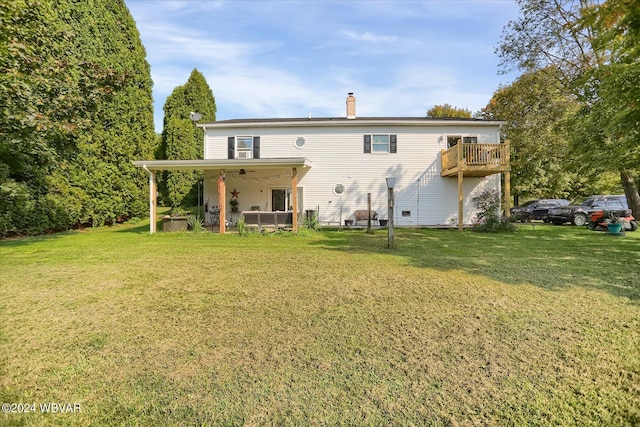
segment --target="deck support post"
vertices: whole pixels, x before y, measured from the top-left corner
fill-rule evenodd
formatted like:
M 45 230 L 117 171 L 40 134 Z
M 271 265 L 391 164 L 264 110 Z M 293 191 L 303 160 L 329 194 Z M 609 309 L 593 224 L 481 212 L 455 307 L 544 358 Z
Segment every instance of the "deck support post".
M 464 195 L 463 188 L 464 170 L 463 145 L 462 140 L 459 140 L 457 144 L 457 160 L 458 170 L 457 174 L 458 184 L 458 230 L 463 232 L 463 226 L 464 212 L 463 208 L 464 204 Z
M 505 215 L 508 218 L 506 219 L 510 218 L 510 196 L 511 198 L 510 189 L 510 173 L 511 172 L 508 171 L 504 172 L 504 186 L 505 184 L 504 193 L 504 199 L 503 203 Z
M 505 216 L 510 219 L 510 196 L 511 198 L 510 189 L 510 170 L 504 171 L 504 186 L 505 184 L 504 193 L 504 206 Z M 506 148 L 506 164 L 510 166 L 510 144 L 509 140 L 505 140 Z
M 292 211 L 293 209 L 292 216 L 292 227 L 294 232 L 296 232 L 298 228 L 298 193 L 297 189 L 298 183 L 297 168 L 293 166 L 292 171 Z
M 458 191 L 458 230 L 463 232 L 464 205 L 464 200 L 463 195 L 464 197 L 463 186 L 463 169 L 459 165 L 457 177 Z
M 220 234 L 224 234 L 226 230 L 226 192 L 225 175 L 225 171 L 221 169 L 220 174 L 218 180 L 218 201 L 220 213 L 220 219 L 219 228 Z

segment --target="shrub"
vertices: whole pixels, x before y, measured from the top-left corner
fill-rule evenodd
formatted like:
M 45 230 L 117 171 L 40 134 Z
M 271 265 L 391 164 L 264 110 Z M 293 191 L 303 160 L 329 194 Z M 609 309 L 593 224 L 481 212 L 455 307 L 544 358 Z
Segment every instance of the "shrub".
M 198 234 L 204 231 L 204 225 L 203 221 L 201 217 L 197 215 L 190 215 L 187 220 L 187 224 L 190 229 L 194 234 Z
M 242 237 L 247 236 L 249 235 L 249 231 L 243 218 L 240 218 L 237 222 L 237 227 L 239 236 Z
M 472 199 L 475 206 L 479 211 L 477 215 L 478 222 L 473 225 L 473 231 L 484 232 L 512 232 L 517 229 L 509 220 L 500 216 L 500 199 L 496 190 L 485 190 L 477 196 Z
M 315 210 L 312 213 L 311 217 L 309 217 L 305 216 L 302 222 L 303 227 L 309 230 L 318 231 L 320 228 L 317 213 Z

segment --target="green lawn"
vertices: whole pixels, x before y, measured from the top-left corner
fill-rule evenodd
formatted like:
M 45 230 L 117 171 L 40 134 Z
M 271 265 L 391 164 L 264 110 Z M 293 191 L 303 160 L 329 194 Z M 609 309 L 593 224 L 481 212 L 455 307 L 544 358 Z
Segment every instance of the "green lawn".
M 307 237 L 192 234 L 183 233 L 148 235 L 148 224 L 129 225 L 0 242 L 0 391 L 2 403 L 80 403 L 80 413 L 54 413 L 0 414 L 0 425 L 126 425 L 130 426 L 271 425 L 486 425 L 611 426 L 640 424 L 640 232 L 617 237 L 568 226 L 524 225 L 508 236 L 446 230 L 397 230 L 395 251 L 387 251 L 385 230 L 368 235 L 363 230 L 323 231 Z

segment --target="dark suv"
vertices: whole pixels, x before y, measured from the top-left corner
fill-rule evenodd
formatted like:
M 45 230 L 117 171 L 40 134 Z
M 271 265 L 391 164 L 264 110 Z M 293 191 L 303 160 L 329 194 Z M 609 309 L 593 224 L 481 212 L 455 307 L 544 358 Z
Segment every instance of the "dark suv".
M 581 205 L 570 205 L 562 207 L 551 208 L 548 212 L 547 219 L 555 224 L 560 225 L 566 222 L 570 222 L 574 225 L 581 226 L 585 225 L 588 221 L 591 213 L 596 211 L 609 210 L 619 215 L 623 215 L 628 208 L 627 200 L 625 195 L 609 195 L 603 196 L 593 196 L 584 201 Z
M 529 222 L 532 220 L 542 220 L 548 223 L 547 214 L 549 209 L 553 207 L 570 205 L 570 201 L 563 199 L 541 199 L 527 202 L 520 206 L 509 209 L 513 218 L 522 222 Z

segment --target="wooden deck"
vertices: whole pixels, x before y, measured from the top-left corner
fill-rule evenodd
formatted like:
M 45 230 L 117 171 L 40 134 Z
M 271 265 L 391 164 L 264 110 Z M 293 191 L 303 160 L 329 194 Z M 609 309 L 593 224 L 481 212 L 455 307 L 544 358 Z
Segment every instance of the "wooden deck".
M 463 182 L 465 177 L 483 177 L 504 172 L 504 184 L 503 209 L 506 216 L 510 216 L 510 145 L 508 140 L 503 143 L 459 143 L 455 146 L 441 152 L 441 177 L 457 177 L 458 187 L 458 218 L 464 218 Z M 461 232 L 464 226 L 463 220 L 459 220 L 458 228 Z
M 441 151 L 441 176 L 446 177 L 457 177 L 460 170 L 465 177 L 482 177 L 498 173 L 510 171 L 509 142 L 507 141 L 503 144 L 467 143 L 460 143 L 449 149 Z

